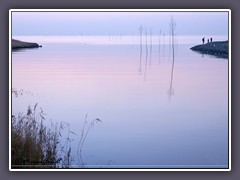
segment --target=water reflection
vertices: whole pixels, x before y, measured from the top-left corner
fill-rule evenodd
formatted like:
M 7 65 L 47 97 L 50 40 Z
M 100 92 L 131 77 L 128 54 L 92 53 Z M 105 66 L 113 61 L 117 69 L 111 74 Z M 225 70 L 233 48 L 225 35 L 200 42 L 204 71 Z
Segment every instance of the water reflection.
M 190 51 L 188 47 L 180 45 L 177 50 L 171 51 L 170 61 L 167 56 L 168 51 L 167 44 L 165 44 L 165 53 L 166 59 L 162 58 L 164 54 L 164 38 L 161 36 L 161 65 L 158 64 L 158 42 L 153 39 L 152 54 L 152 64 L 151 69 L 148 68 L 150 52 L 149 40 L 149 31 L 145 33 L 145 28 L 141 37 L 139 39 L 134 52 L 128 45 L 115 46 L 95 45 L 84 46 L 80 44 L 51 44 L 40 50 L 36 56 L 36 52 L 13 54 L 13 83 L 14 87 L 25 89 L 45 95 L 37 101 L 41 104 L 54 121 L 68 121 L 71 125 L 71 130 L 79 135 L 72 143 L 72 152 L 77 153 L 80 134 L 84 121 L 83 117 L 88 113 L 91 120 L 97 117 L 104 119 L 104 125 L 99 128 L 94 128 L 94 132 L 89 134 L 85 143 L 82 153 L 83 161 L 79 161 L 96 167 L 107 167 L 109 163 L 124 167 L 142 165 L 167 168 L 167 165 L 176 165 L 188 167 L 207 165 L 214 167 L 227 164 L 227 95 L 228 91 L 227 62 L 204 56 L 210 61 L 202 61 L 201 56 Z M 19 112 L 35 99 L 31 97 L 23 97 L 13 100 L 13 112 Z M 173 96 L 174 90 L 178 92 L 174 97 L 174 101 L 168 104 L 168 98 Z M 138 66 L 143 76 L 138 75 Z M 148 81 L 143 81 L 144 73 Z M 76 163 L 78 156 L 74 153 Z M 206 154 L 213 159 L 205 158 Z M 192 66 L 199 67 L 193 70 Z M 219 161 L 216 164 L 213 160 Z M 176 74 L 176 64 L 178 73 Z M 187 102 L 183 106 L 182 102 Z M 177 61 L 175 66 L 175 58 Z
M 159 38 L 159 64 L 161 59 L 161 57 L 160 59 L 161 49 L 161 31 L 160 29 Z
M 142 69 L 142 34 L 143 30 L 142 26 L 139 27 L 140 35 L 140 55 L 139 68 L 139 72 L 141 75 Z
M 162 54 L 164 59 L 165 51 L 165 33 L 163 33 L 163 53 Z
M 171 101 L 171 97 L 174 95 L 173 84 L 173 74 L 174 70 L 175 54 L 175 31 L 174 33 L 176 26 L 176 24 L 172 16 L 171 20 L 170 27 L 169 25 L 171 36 L 171 44 L 170 44 L 172 52 L 172 62 L 171 75 L 170 86 L 168 92 L 169 97 L 169 101 Z
M 146 52 L 145 65 L 144 78 L 144 80 L 146 80 L 147 72 L 147 68 L 148 54 L 148 42 L 147 38 L 148 38 L 147 30 L 145 27 L 145 32 L 146 46 Z
M 150 42 L 150 46 L 149 44 L 150 48 L 150 56 L 149 63 L 149 67 L 151 67 L 152 55 L 152 31 L 150 28 L 150 36 L 149 34 Z
M 174 57 L 173 55 L 172 67 L 171 71 L 171 75 L 170 86 L 168 91 L 169 101 L 171 101 L 171 98 L 174 94 L 173 83 L 173 79 L 174 65 Z

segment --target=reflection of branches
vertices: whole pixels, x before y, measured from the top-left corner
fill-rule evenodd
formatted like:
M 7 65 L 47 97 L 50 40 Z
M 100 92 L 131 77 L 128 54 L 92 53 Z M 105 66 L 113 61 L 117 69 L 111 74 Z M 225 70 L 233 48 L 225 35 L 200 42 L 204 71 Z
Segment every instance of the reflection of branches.
M 174 62 L 174 54 L 175 56 L 174 51 L 174 41 L 175 39 L 174 38 L 175 34 L 174 33 L 176 26 L 176 24 L 172 16 L 170 26 L 171 40 L 172 53 L 173 59 L 173 64 Z
M 172 85 L 173 79 L 174 63 L 175 57 L 174 40 L 174 34 L 175 36 L 174 32 L 176 27 L 176 24 L 173 18 L 174 17 L 171 17 L 170 28 L 171 39 L 172 55 L 172 65 L 171 76 L 170 87 L 168 91 L 169 99 L 170 99 L 173 94 L 174 96 L 174 91 Z
M 146 79 L 147 64 L 148 52 L 148 43 L 147 39 L 148 35 L 147 37 L 148 33 L 147 35 L 147 29 L 145 28 L 146 44 L 146 55 L 145 66 L 144 79 L 145 81 Z
M 161 31 L 160 29 L 159 38 L 159 62 L 160 64 L 160 60 L 161 48 Z
M 175 37 L 176 41 L 175 40 L 176 48 L 177 50 L 178 48 L 178 33 L 175 33 Z
M 147 32 L 147 28 L 145 28 L 145 32 L 146 42 L 146 59 L 148 55 L 148 43 L 147 39 L 148 35 Z
M 172 86 L 173 78 L 173 68 L 172 66 L 171 78 L 169 90 L 168 89 L 169 100 L 172 98 L 170 97 L 174 95 L 174 91 Z
M 170 33 L 168 40 L 169 38 L 169 47 L 168 45 L 169 48 L 168 53 L 169 61 L 171 57 L 171 31 L 169 29 L 169 35 Z
M 165 48 L 165 33 L 163 33 L 163 56 L 164 58 Z
M 139 27 L 140 35 L 140 60 L 139 71 L 141 74 L 141 68 L 142 54 L 142 34 L 143 30 L 142 26 Z
M 149 65 L 151 65 L 152 55 L 152 29 L 150 27 L 150 56 Z

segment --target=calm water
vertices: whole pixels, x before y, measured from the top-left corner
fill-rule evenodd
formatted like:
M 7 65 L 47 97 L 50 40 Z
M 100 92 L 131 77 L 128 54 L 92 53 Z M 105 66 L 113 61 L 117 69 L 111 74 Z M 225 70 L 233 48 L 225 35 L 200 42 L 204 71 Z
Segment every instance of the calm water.
M 76 134 L 70 134 L 73 160 L 72 167 L 78 167 L 78 162 L 76 156 L 77 147 L 86 114 L 89 123 L 96 118 L 102 119 L 102 123 L 96 125 L 90 130 L 83 147 L 82 157 L 86 167 L 129 167 L 136 168 L 140 167 L 173 168 L 218 168 L 227 167 L 228 163 L 228 60 L 199 54 L 188 49 L 194 44 L 180 44 L 176 45 L 174 69 L 172 73 L 172 60 L 169 44 L 159 46 L 156 42 L 151 47 L 148 40 L 147 53 L 144 39 L 141 54 L 139 42 L 135 39 L 128 40 L 136 43 L 111 43 L 113 38 L 109 36 L 109 41 L 102 43 L 89 43 L 85 41 L 77 40 L 73 41 L 66 38 L 61 40 L 40 38 L 38 42 L 43 45 L 43 48 L 18 51 L 12 53 L 12 87 L 24 91 L 23 95 L 13 99 L 12 105 L 13 113 L 26 112 L 28 105 L 34 106 L 37 101 L 46 114 L 46 118 L 56 122 L 64 121 L 70 123 L 70 130 Z M 61 138 L 64 145 L 65 139 Z

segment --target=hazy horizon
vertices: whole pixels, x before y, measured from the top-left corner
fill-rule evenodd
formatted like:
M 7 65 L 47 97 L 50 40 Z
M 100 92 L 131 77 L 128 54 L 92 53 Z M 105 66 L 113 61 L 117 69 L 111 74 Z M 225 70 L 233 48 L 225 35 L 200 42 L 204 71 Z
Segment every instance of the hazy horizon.
M 54 36 L 66 36 L 95 35 L 139 35 L 139 27 L 143 26 L 143 35 L 146 29 L 148 33 L 152 32 L 153 35 L 163 34 L 168 35 L 169 33 L 169 25 L 172 16 L 176 24 L 176 34 L 181 35 L 192 35 L 215 36 L 228 36 L 228 12 L 12 12 L 12 36 Z

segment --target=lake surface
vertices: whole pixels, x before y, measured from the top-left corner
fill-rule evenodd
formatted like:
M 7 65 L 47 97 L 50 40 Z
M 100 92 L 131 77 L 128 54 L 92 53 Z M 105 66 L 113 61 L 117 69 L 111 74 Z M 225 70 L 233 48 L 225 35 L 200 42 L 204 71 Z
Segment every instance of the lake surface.
M 142 54 L 138 38 L 127 37 L 129 43 L 116 43 L 116 37 L 108 37 L 103 41 L 91 39 L 89 42 L 80 37 L 76 38 L 72 37 L 56 38 L 39 37 L 37 42 L 34 38 L 25 39 L 40 43 L 44 47 L 36 49 L 28 49 L 12 52 L 12 87 L 25 92 L 20 96 L 12 98 L 12 113 L 26 112 L 29 105 L 34 106 L 37 102 L 46 114 L 46 119 L 51 119 L 52 122 L 66 122 L 70 124 L 70 130 L 76 134 L 70 134 L 72 153 L 72 167 L 80 167 L 77 158 L 77 148 L 86 115 L 89 123 L 96 118 L 102 119 L 102 123 L 95 124 L 90 130 L 83 145 L 82 158 L 86 168 L 97 168 L 101 167 L 114 168 L 228 168 L 228 60 L 200 54 L 192 51 L 189 48 L 197 44 L 184 43 L 179 42 L 175 47 L 175 54 L 174 65 L 167 37 L 164 44 L 162 38 L 160 47 L 155 38 L 152 42 L 147 38 L 147 47 L 144 37 L 142 44 Z M 62 138 L 63 145 L 67 139 Z

